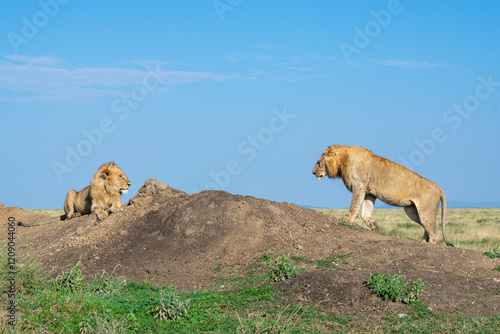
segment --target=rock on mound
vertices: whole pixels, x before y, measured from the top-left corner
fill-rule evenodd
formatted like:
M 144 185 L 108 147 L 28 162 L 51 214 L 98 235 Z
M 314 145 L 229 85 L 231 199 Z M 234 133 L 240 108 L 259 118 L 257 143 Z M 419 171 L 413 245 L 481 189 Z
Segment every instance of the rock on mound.
M 188 194 L 184 192 L 176 189 L 171 188 L 167 183 L 159 181 L 155 179 L 151 178 L 145 182 L 138 192 L 134 197 L 129 200 L 129 205 L 136 205 L 145 206 L 149 204 L 154 198 L 156 202 L 164 200 L 170 198 L 187 195 Z

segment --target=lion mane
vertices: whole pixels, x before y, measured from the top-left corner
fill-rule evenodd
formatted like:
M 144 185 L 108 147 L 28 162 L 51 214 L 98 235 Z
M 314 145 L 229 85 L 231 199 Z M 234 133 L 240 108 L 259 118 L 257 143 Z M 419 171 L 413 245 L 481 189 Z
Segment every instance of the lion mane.
M 438 185 L 397 163 L 376 155 L 366 148 L 354 146 L 334 145 L 327 148 L 318 160 L 312 172 L 320 180 L 326 176 L 330 178 L 341 178 L 347 188 L 352 194 L 349 217 L 343 219 L 352 223 L 356 217 L 361 206 L 361 217 L 365 224 L 374 231 L 378 231 L 378 225 L 371 217 L 375 202 L 377 198 L 389 205 L 403 207 L 408 217 L 422 226 L 424 230 L 423 242 L 437 243 L 439 239 L 436 229 L 436 218 L 441 201 L 442 207 L 442 230 L 443 238 L 448 246 L 454 246 L 446 240 L 445 227 L 447 204 L 444 192 Z
M 75 217 L 95 213 L 98 219 L 101 220 L 107 217 L 111 213 L 122 210 L 121 193 L 127 193 L 131 183 L 125 173 L 113 162 L 109 162 L 101 165 L 94 175 L 90 185 L 78 192 L 73 189 L 68 191 L 64 204 L 65 215 L 61 216 L 58 220 L 65 219 L 69 220 Z M 41 223 L 36 223 L 28 225 L 18 222 L 22 226 L 37 226 L 52 223 L 57 221 L 57 220 Z

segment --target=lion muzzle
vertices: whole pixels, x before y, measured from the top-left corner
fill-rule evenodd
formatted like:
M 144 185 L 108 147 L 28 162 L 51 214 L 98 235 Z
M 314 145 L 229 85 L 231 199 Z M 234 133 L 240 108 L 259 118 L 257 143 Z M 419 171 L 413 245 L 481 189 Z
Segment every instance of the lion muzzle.
M 326 173 L 322 172 L 321 172 L 318 174 L 317 174 L 318 172 L 315 167 L 312 172 L 313 174 L 317 179 L 318 180 L 322 180 L 326 175 Z
M 322 175 L 315 175 L 318 181 L 322 180 L 325 176 L 325 174 L 320 174 Z

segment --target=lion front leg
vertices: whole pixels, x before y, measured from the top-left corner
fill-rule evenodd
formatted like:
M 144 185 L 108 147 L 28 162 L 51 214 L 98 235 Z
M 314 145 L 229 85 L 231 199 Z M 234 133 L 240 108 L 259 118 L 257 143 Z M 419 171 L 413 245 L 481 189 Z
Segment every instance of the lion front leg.
M 92 205 L 92 207 L 91 211 L 94 212 L 99 220 L 102 220 L 108 216 L 108 213 L 101 208 L 100 206 L 96 205 Z
M 341 220 L 346 222 L 353 223 L 358 213 L 360 207 L 365 197 L 365 193 L 360 191 L 356 192 L 353 192 L 353 194 L 350 209 L 350 213 L 348 217 L 343 217 Z
M 375 220 L 371 219 L 371 214 L 373 210 L 376 197 L 372 195 L 366 195 L 362 205 L 361 217 L 365 224 L 372 230 L 377 232 L 379 230 L 378 225 Z
M 109 211 L 110 211 L 110 213 L 116 212 L 119 211 L 123 211 L 122 207 L 122 203 L 121 200 L 118 200 L 114 202 L 111 207 Z

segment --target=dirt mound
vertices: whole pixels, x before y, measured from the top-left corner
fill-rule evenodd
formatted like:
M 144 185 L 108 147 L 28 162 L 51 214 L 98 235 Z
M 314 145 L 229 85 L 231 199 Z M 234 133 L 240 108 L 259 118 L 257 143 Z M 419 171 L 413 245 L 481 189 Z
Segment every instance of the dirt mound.
M 192 195 L 170 187 L 165 183 L 152 179 L 143 185 L 122 212 L 114 213 L 100 223 L 93 214 L 64 221 L 16 208 L 1 209 L 1 217 L 6 220 L 10 215 L 27 224 L 35 222 L 54 220 L 53 224 L 29 228 L 21 227 L 17 229 L 19 244 L 27 252 L 36 253 L 49 264 L 67 268 L 81 261 L 89 274 L 103 270 L 110 271 L 118 262 L 122 267 L 119 272 L 134 281 L 154 278 L 156 282 L 177 283 L 184 287 L 210 285 L 204 277 L 217 266 L 238 262 L 253 261 L 255 254 L 267 247 L 301 249 L 302 239 L 300 235 L 313 229 L 320 232 L 330 229 L 332 218 L 311 210 L 286 203 L 273 202 L 248 196 L 232 195 L 222 191 L 205 191 Z
M 382 302 L 364 287 L 363 282 L 369 274 L 377 272 L 385 274 L 403 273 L 410 279 L 421 279 L 428 283 L 423 297 L 430 306 L 449 311 L 467 305 L 469 314 L 472 309 L 483 315 L 494 313 L 500 306 L 499 295 L 491 292 L 500 290 L 500 273 L 492 271 L 500 261 L 489 259 L 477 252 L 455 248 L 425 244 L 409 240 L 380 235 L 370 231 L 357 229 L 353 226 L 339 226 L 337 219 L 293 204 L 270 201 L 248 196 L 233 195 L 222 191 L 205 191 L 191 195 L 170 187 L 165 183 L 150 178 L 122 210 L 99 222 L 93 214 L 38 227 L 17 227 L 17 245 L 24 252 L 38 255 L 48 265 L 59 265 L 63 270 L 81 261 L 88 275 L 109 270 L 120 264 L 118 272 L 129 280 L 141 281 L 154 279 L 155 283 L 176 284 L 181 288 L 197 288 L 213 286 L 216 276 L 240 275 L 251 267 L 256 258 L 266 253 L 283 254 L 290 252 L 299 259 L 305 259 L 300 265 L 309 271 L 281 284 L 281 288 L 289 292 L 285 297 L 295 302 L 306 301 L 318 302 L 330 307 L 333 313 L 351 314 L 362 313 L 371 314 L 391 312 L 405 306 L 401 304 Z M 16 208 L 0 208 L 0 219 L 6 222 L 9 216 L 28 224 L 39 221 L 55 220 L 47 216 Z M 332 259 L 326 267 L 319 266 L 317 260 Z M 232 266 L 231 271 L 213 270 Z

